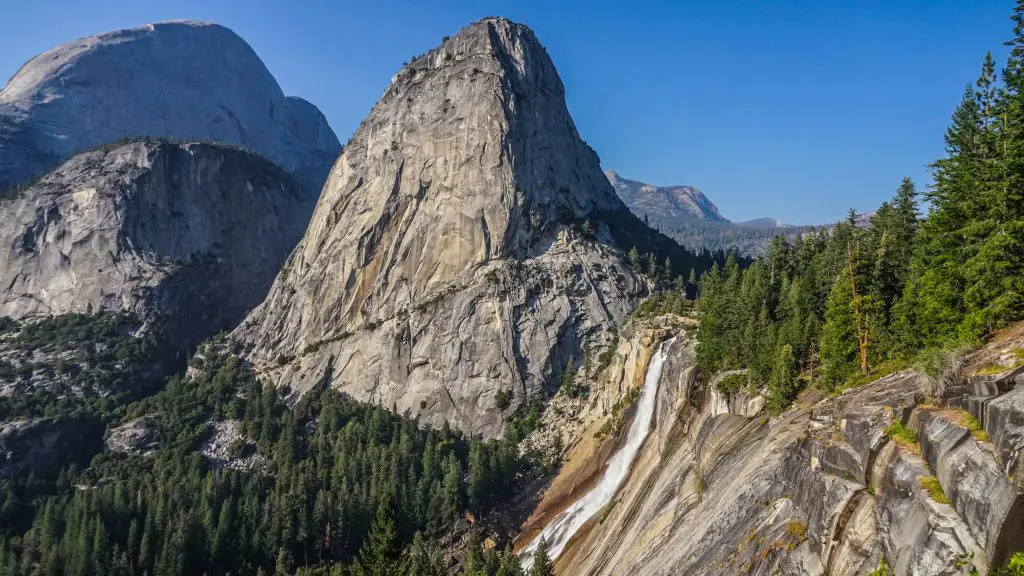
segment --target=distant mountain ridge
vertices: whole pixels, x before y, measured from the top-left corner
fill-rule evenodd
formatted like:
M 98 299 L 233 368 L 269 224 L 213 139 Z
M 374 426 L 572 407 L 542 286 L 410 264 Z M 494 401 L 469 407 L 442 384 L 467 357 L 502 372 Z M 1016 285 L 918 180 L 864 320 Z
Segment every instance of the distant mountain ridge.
M 690 186 L 657 186 L 620 177 L 614 170 L 608 170 L 604 173 L 621 199 L 640 217 L 647 213 L 676 218 L 728 222 L 721 214 L 717 206 L 698 188 Z
M 716 205 L 699 188 L 683 185 L 657 186 L 623 177 L 613 170 L 606 170 L 605 174 L 619 196 L 635 215 L 643 219 L 651 226 L 679 242 L 687 248 L 699 251 L 706 250 L 710 252 L 735 250 L 742 255 L 753 256 L 759 253 L 774 236 L 782 235 L 790 238 L 809 230 L 811 226 L 791 225 L 774 218 L 764 217 L 741 222 L 732 222 L 723 216 Z
M 768 217 L 763 217 L 745 221 L 737 222 L 735 224 L 742 226 L 762 228 L 786 228 L 791 226 L 780 220 Z

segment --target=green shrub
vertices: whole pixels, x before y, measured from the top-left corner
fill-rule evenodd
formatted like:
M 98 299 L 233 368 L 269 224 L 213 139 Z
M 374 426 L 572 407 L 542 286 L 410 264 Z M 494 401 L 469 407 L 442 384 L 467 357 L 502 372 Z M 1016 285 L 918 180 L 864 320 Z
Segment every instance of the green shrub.
M 734 373 L 726 376 L 718 382 L 717 387 L 721 393 L 729 395 L 736 393 L 748 386 L 749 380 L 746 373 Z
M 496 395 L 495 403 L 497 408 L 502 411 L 507 410 L 511 403 L 512 395 L 511 390 L 503 389 L 498 391 Z

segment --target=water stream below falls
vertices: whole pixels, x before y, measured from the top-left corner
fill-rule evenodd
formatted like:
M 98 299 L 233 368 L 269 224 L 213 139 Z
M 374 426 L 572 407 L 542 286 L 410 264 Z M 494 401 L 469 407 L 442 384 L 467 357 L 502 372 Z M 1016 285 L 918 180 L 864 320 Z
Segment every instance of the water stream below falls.
M 541 538 L 545 539 L 549 547 L 550 559 L 556 558 L 579 528 L 611 502 L 620 486 L 626 478 L 633 462 L 650 430 L 662 369 L 674 338 L 661 344 L 649 363 L 640 395 L 637 401 L 635 413 L 628 431 L 625 445 L 609 460 L 605 472 L 595 487 L 552 520 L 520 553 L 524 569 L 532 566 L 534 553 Z

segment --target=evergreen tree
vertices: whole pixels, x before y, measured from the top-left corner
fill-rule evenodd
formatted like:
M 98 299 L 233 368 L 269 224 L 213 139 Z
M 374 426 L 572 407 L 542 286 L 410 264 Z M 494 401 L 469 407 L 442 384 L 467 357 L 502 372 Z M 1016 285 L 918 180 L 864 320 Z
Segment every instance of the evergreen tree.
M 474 532 L 471 532 L 467 540 L 465 558 L 463 564 L 463 576 L 489 576 L 479 540 Z
M 799 387 L 796 377 L 796 364 L 792 346 L 785 344 L 779 349 L 767 387 L 767 406 L 773 413 L 778 413 L 787 408 L 796 397 L 799 392 Z
M 828 390 L 834 389 L 858 369 L 859 341 L 852 302 L 853 296 L 849 279 L 841 276 L 836 281 L 827 301 L 821 346 L 822 380 L 823 387 Z
M 533 556 L 533 565 L 531 571 L 531 576 L 555 576 L 554 567 L 549 555 L 549 546 L 545 538 L 541 537 Z
M 406 576 L 446 576 L 447 572 L 444 565 L 443 560 L 436 548 L 430 548 L 426 543 L 421 533 L 417 532 L 414 536 L 413 542 L 409 556 L 409 564 Z
M 390 502 L 386 499 L 378 506 L 376 516 L 371 526 L 370 531 L 351 569 L 353 576 L 388 576 L 399 572 L 401 564 L 400 560 L 401 546 Z
M 976 207 L 968 211 L 973 217 L 965 228 L 968 240 L 977 246 L 975 256 L 964 263 L 966 315 L 960 333 L 969 338 L 983 336 L 1024 315 L 1024 2 L 1017 1 L 1012 18 L 1015 24 L 1014 37 L 1005 44 L 1012 49 L 1003 73 L 1003 86 L 1000 91 L 989 87 L 995 82 L 994 65 L 990 55 L 986 59 L 977 91 L 982 117 L 981 164 L 975 168 L 979 174 L 980 194 L 970 200 Z
M 494 576 L 523 576 L 523 569 L 517 557 L 510 548 L 506 548 L 501 558 L 500 564 Z
M 640 258 L 639 253 L 636 246 L 633 246 L 629 251 L 627 256 L 629 264 L 633 271 L 639 273 L 640 271 Z

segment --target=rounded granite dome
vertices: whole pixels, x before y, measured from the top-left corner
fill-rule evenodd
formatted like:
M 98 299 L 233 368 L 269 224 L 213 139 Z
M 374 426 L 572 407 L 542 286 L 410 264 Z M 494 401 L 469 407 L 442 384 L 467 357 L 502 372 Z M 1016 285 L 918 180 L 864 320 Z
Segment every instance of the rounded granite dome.
M 250 46 L 230 29 L 213 23 L 193 21 L 171 21 L 100 34 L 59 45 L 29 60 L 0 92 L 0 138 L 22 153 L 16 156 L 0 151 L 0 181 L 15 184 L 54 168 L 59 161 L 92 146 L 113 142 L 125 137 L 150 136 L 219 141 L 251 148 L 294 173 L 333 161 L 341 146 L 322 114 L 306 101 L 286 97 L 272 74 Z

